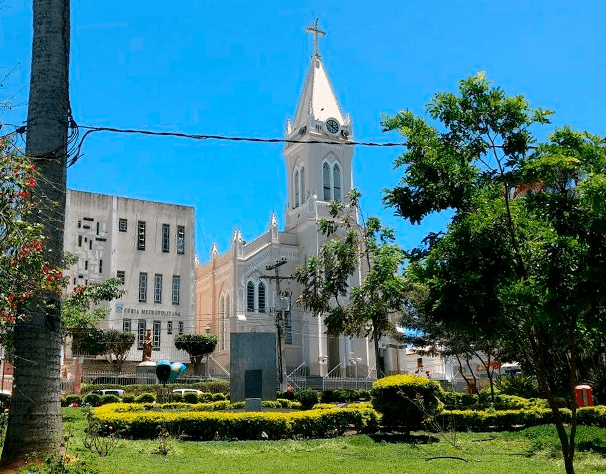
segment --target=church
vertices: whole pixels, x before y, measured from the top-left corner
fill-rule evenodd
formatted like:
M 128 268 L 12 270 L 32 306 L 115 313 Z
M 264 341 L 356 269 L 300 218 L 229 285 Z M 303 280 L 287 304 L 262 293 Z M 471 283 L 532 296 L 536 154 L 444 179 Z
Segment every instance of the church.
M 314 35 L 315 47 L 293 120 L 287 123 L 283 156 L 286 168 L 288 199 L 284 215 L 284 228 L 280 231 L 277 216 L 272 216 L 265 233 L 250 242 L 244 242 L 239 228 L 234 231 L 230 250 L 220 255 L 214 245 L 208 262 L 196 266 L 195 296 L 196 300 L 196 332 L 217 334 L 219 340 L 213 356 L 215 362 L 226 368 L 230 367 L 230 334 L 253 332 L 276 332 L 278 316 L 282 322 L 284 373 L 315 377 L 335 376 L 376 379 L 375 356 L 371 341 L 367 338 L 333 337 L 327 335 L 322 316 L 315 316 L 295 303 L 303 288 L 292 278 L 297 265 L 304 266 L 309 256 L 316 255 L 326 238 L 318 232 L 318 220 L 329 217 L 329 204 L 332 200 L 343 201 L 352 187 L 353 130 L 350 117 L 342 111 L 318 49 L 318 35 L 324 35 L 316 23 L 306 30 Z M 356 274 L 350 284 L 358 285 L 362 275 Z M 276 265 L 280 276 L 276 280 Z

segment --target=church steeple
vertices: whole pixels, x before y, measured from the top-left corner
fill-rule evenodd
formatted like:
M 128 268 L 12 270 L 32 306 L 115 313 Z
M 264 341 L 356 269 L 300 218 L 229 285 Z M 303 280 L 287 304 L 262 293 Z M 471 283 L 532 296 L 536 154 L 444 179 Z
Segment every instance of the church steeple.
M 285 217 L 286 229 L 293 229 L 312 216 L 317 219 L 319 214 L 309 200 L 322 201 L 342 200 L 351 188 L 351 169 L 353 153 L 352 140 L 352 126 L 350 118 L 343 113 L 325 69 L 317 44 L 318 36 L 325 33 L 318 28 L 317 20 L 307 31 L 314 34 L 314 53 L 299 100 L 293 122 L 287 122 L 287 142 L 283 151 L 287 165 L 289 200 Z
M 336 120 L 336 126 L 331 122 L 326 130 L 331 138 L 343 139 L 352 135 L 349 120 L 342 112 L 323 64 L 317 45 L 318 35 L 324 36 L 325 32 L 318 29 L 317 19 L 312 26 L 305 30 L 314 34 L 314 50 L 309 69 L 296 111 L 294 119 L 289 126 L 289 132 L 302 135 L 312 127 L 318 127 L 319 132 L 326 122 L 330 119 Z M 309 127 L 304 132 L 301 127 Z

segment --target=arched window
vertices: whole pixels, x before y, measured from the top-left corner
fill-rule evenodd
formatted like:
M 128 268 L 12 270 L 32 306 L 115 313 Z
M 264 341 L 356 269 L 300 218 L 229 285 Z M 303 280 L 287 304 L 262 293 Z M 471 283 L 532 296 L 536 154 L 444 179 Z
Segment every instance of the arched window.
M 295 208 L 299 206 L 299 194 L 300 190 L 299 183 L 299 172 L 297 169 L 295 172 L 294 179 L 295 199 L 294 208 L 295 206 Z
M 335 163 L 333 168 L 333 172 L 334 194 L 334 198 L 332 198 L 336 201 L 340 201 L 341 199 L 341 183 L 340 170 L 339 165 Z
M 300 180 L 301 186 L 300 184 L 301 194 L 301 204 L 303 204 L 306 202 L 305 185 L 305 170 L 303 166 L 301 169 L 300 176 Z
M 252 281 L 249 281 L 247 285 L 247 310 L 252 312 L 253 310 L 254 312 L 254 298 L 255 294 L 254 285 Z
M 324 161 L 323 168 L 323 197 L 324 201 L 330 201 L 331 199 L 330 167 L 328 163 Z
M 225 350 L 225 299 L 222 295 L 220 299 L 219 312 L 219 340 L 218 342 L 219 350 Z
M 258 288 L 258 311 L 264 313 L 265 311 L 265 286 L 263 282 L 260 282 Z

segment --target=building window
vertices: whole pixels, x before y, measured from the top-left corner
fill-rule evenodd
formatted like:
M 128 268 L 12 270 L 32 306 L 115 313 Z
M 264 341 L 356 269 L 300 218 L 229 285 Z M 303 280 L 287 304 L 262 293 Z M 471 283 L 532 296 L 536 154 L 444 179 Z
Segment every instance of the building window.
M 305 187 L 305 170 L 302 166 L 300 173 L 300 182 L 301 200 L 301 204 L 303 204 L 306 202 Z
M 247 285 L 247 310 L 252 312 L 253 310 L 254 312 L 254 297 L 255 293 L 253 281 L 249 281 Z
M 333 199 L 336 201 L 340 201 L 341 199 L 341 181 L 340 170 L 339 165 L 335 163 L 333 167 L 333 185 L 334 195 Z
M 292 318 L 291 313 L 289 310 L 285 315 L 285 344 L 287 345 L 291 345 L 293 344 L 292 323 Z
M 77 227 L 80 228 L 81 228 L 81 222 L 79 219 L 78 222 Z
M 143 221 L 138 221 L 137 243 L 137 249 L 140 250 L 145 250 L 146 230 L 146 223 Z
M 89 250 L 92 250 L 92 247 L 93 243 L 92 238 L 89 242 Z
M 140 273 L 139 278 L 139 302 L 146 302 L 147 298 L 146 299 L 147 293 L 147 273 Z
M 180 300 L 180 276 L 173 275 L 172 280 L 172 304 L 179 304 Z
M 137 348 L 139 349 L 143 349 L 143 345 L 145 337 L 146 329 L 146 320 L 140 320 L 142 319 L 138 320 L 137 342 Z
M 184 254 L 185 252 L 185 227 L 183 226 L 177 226 L 177 254 Z
M 159 351 L 160 349 L 160 344 L 161 326 L 161 322 L 157 320 L 153 322 L 153 333 L 152 346 L 153 350 Z
M 179 334 L 183 334 L 184 332 L 184 323 L 181 321 L 180 320 L 178 324 L 179 328 Z
M 125 271 L 117 271 L 116 276 L 121 282 L 122 285 L 126 284 L 125 283 Z
M 324 161 L 323 168 L 323 197 L 324 201 L 331 201 L 331 194 L 330 171 L 330 167 L 328 163 Z
M 96 224 L 96 234 L 98 237 L 100 229 L 100 224 L 98 221 Z
M 169 245 L 170 239 L 170 228 L 169 224 L 162 224 L 162 251 L 166 253 L 169 252 L 170 244 Z
M 172 334 L 173 328 L 173 326 L 172 321 L 167 321 L 167 334 Z
M 265 286 L 263 282 L 260 282 L 258 288 L 258 311 L 264 313 L 265 311 L 265 302 L 266 298 L 265 291 Z
M 87 270 L 88 270 L 88 261 L 85 261 L 84 269 Z
M 299 172 L 297 169 L 295 172 L 294 179 L 295 199 L 294 208 L 295 206 L 295 208 L 299 206 L 299 197 L 300 189 L 299 176 Z
M 119 232 L 127 232 L 127 219 L 121 218 L 119 218 L 119 224 L 118 228 Z
M 131 319 L 123 319 L 123 332 L 131 332 Z
M 99 263 L 99 273 L 102 273 L 103 271 L 103 260 L 100 260 Z
M 78 238 L 78 246 L 81 247 L 82 247 L 82 235 L 79 235 Z
M 154 281 L 154 303 L 161 303 L 162 301 L 162 275 L 160 274 L 155 274 Z

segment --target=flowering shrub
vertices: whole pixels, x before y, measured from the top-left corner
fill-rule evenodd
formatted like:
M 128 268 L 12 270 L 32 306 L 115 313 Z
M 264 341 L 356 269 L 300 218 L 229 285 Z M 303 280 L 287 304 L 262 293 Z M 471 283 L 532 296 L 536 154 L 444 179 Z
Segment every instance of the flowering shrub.
M 24 316 L 32 297 L 41 290 L 61 294 L 63 279 L 61 269 L 48 264 L 43 254 L 44 242 L 41 225 L 32 224 L 30 219 L 37 205 L 32 198 L 32 192 L 37 186 L 36 167 L 17 151 L 7 139 L 0 139 L 0 269 L 0 326 L 6 330 L 12 327 L 16 319 Z M 2 343 L 7 344 L 6 340 Z

